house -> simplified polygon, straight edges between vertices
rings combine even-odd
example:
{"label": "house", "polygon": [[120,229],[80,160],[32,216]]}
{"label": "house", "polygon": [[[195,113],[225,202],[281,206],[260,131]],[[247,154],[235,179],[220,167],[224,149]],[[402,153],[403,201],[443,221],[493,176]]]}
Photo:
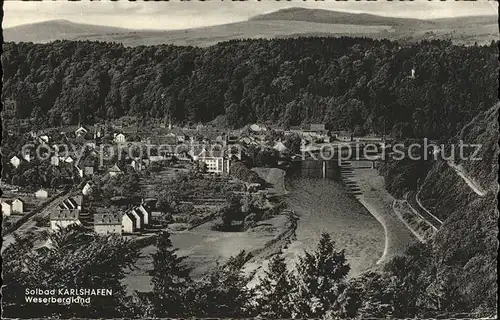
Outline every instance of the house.
{"label": "house", "polygon": [[35,198],[43,199],[47,199],[48,197],[48,191],[44,189],[40,189],[34,193]]}
{"label": "house", "polygon": [[335,138],[337,140],[345,142],[350,142],[353,140],[353,136],[351,133],[347,132],[340,131],[333,134],[333,135]]}
{"label": "house", "polygon": [[43,144],[48,144],[49,142],[49,136],[47,135],[42,135],[38,137],[40,143]]}
{"label": "house", "polygon": [[24,201],[18,198],[17,198],[12,201],[12,213],[17,213],[21,214],[24,213]]}
{"label": "house", "polygon": [[79,211],[77,210],[58,210],[60,211],[55,211],[50,213],[50,219],[51,229],[55,231],[59,229],[65,228],[69,226],[70,225],[76,224],[77,225],[81,225],[81,223],[79,219]]}
{"label": "house", "polygon": [[76,159],[75,161],[74,157],[70,156],[63,156],[58,160],[62,161],[67,164],[71,164],[75,163]]}
{"label": "house", "polygon": [[147,144],[156,146],[165,145],[176,145],[177,143],[177,138],[173,135],[169,135],[163,136],[159,135],[157,136],[153,136],[146,139]]}
{"label": "house", "polygon": [[142,214],[144,218],[144,225],[149,225],[151,221],[151,212],[145,208],[144,204],[142,203],[135,209],[138,210],[142,213]]}
{"label": "house", "polygon": [[110,176],[111,177],[112,177],[122,174],[123,172],[116,164],[114,165],[110,168],[108,172]]}
{"label": "house", "polygon": [[172,128],[170,132],[169,131],[169,135],[173,135],[176,137],[177,141],[177,142],[181,143],[185,142],[188,138],[188,137],[180,128],[176,127],[177,128]]}
{"label": "house", "polygon": [[102,125],[95,125],[93,132],[93,137],[94,139],[98,139],[104,136],[105,129],[104,128]]}
{"label": "house", "polygon": [[5,216],[10,216],[12,212],[12,201],[10,200],[3,200],[1,201],[2,215]]}
{"label": "house", "polygon": [[60,160],[60,158],[58,156],[54,155],[50,158],[51,165],[55,166],[59,166]]}
{"label": "house", "polygon": [[251,124],[253,125],[249,125],[251,126],[249,127],[251,131],[256,132],[267,131],[267,128],[263,125],[255,124]]}
{"label": "house", "polygon": [[87,182],[83,188],[82,189],[82,194],[85,196],[87,196],[91,194],[93,190],[92,186],[90,182]]}
{"label": "house", "polygon": [[134,217],[135,219],[135,226],[136,230],[137,230],[141,229],[144,225],[144,216],[142,212],[136,208],[133,208],[133,209],[129,211]]}
{"label": "house", "polygon": [[82,210],[82,206],[83,198],[81,195],[76,195],[78,196],[69,197],[64,200],[63,201],[59,206],[60,211],[61,210],[76,210],[80,211]]}
{"label": "house", "polygon": [[255,140],[250,137],[244,136],[239,139],[239,142],[243,144],[248,145],[255,143]]}
{"label": "house", "polygon": [[151,162],[155,162],[162,161],[167,159],[168,158],[162,155],[159,155],[153,156],[154,155],[150,156],[149,161]]}
{"label": "house", "polygon": [[97,145],[95,140],[91,141],[85,141],[84,145],[90,149],[96,149]]}
{"label": "house", "polygon": [[229,167],[230,161],[224,158],[222,151],[212,150],[208,152],[204,149],[200,154],[193,158],[201,163],[206,164],[206,169],[208,173],[213,173],[218,174],[229,173]]}
{"label": "house", "polygon": [[84,177],[85,176],[92,176],[94,173],[96,165],[96,160],[92,156],[88,156],[80,162],[80,166],[83,170]]}
{"label": "house", "polygon": [[22,156],[24,160],[28,161],[26,162],[31,162],[32,156],[31,157],[31,152],[30,150],[26,150],[23,154]]}
{"label": "house", "polygon": [[125,212],[121,217],[121,222],[122,232],[125,233],[132,233],[136,231],[136,219],[134,215],[130,212]]}
{"label": "house", "polygon": [[85,176],[92,176],[94,173],[94,166],[92,166],[84,165],[83,170],[84,177]]}
{"label": "house", "polygon": [[277,150],[279,152],[284,152],[288,149],[287,148],[281,141],[277,141],[273,147],[273,149]]}
{"label": "house", "polygon": [[130,165],[134,170],[138,171],[142,171],[146,166],[145,162],[141,159],[135,159],[131,161]]}
{"label": "house", "polygon": [[81,136],[85,136],[89,131],[88,129],[82,126],[79,127],[79,128],[75,130],[75,133],[74,131],[76,137]]}
{"label": "house", "polygon": [[79,166],[81,165],[75,165],[75,169],[77,170],[79,176],[82,178],[84,177],[84,170]]}
{"label": "house", "polygon": [[114,137],[114,142],[117,143],[125,143],[126,141],[125,135],[122,133],[120,133],[116,134],[115,132]]}
{"label": "house", "polygon": [[94,221],[94,231],[99,234],[120,234],[121,236],[122,230],[122,215],[119,213],[97,213],[93,215]]}
{"label": "house", "polygon": [[10,163],[16,168],[18,168],[21,163],[21,159],[16,156],[14,156],[10,159]]}

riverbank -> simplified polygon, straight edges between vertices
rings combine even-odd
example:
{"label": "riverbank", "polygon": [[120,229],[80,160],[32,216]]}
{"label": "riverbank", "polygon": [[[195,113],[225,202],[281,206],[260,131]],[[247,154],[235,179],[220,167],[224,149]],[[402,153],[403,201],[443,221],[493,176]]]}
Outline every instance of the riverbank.
{"label": "riverbank", "polygon": [[403,222],[394,212],[392,207],[394,199],[386,190],[384,186],[384,181],[383,177],[379,175],[376,169],[356,169],[351,170],[351,175],[348,179],[356,184],[359,189],[359,194],[355,196],[358,200],[379,222],[384,227],[385,241],[385,246],[383,254],[377,262],[379,264],[386,262],[395,256],[403,254],[407,247],[416,241],[418,241],[415,236],[406,226]]}
{"label": "riverbank", "polygon": [[[289,242],[289,238],[295,236],[296,220],[291,212],[286,211],[267,220],[261,221],[254,227],[242,232],[224,232],[214,230],[215,225],[220,223],[218,218],[207,221],[191,229],[171,233],[171,240],[174,247],[178,249],[177,254],[185,258],[185,263],[192,269],[191,276],[196,279],[206,274],[219,263],[223,264],[232,256],[236,255],[244,250],[253,256],[245,265],[245,271],[259,273],[267,263],[270,257],[279,252]],[[153,269],[153,262],[151,256],[156,250],[155,244],[142,248],[140,257],[135,265],[136,269],[128,274],[124,282],[130,293],[134,291],[147,292],[152,290],[150,273]],[[286,194],[284,178],[286,172],[277,168],[255,168],[258,173],[269,185],[265,192],[275,196]]]}
{"label": "riverbank", "polygon": [[265,191],[271,195],[277,196],[281,196],[288,193],[285,186],[285,179],[286,173],[283,169],[275,168],[258,167],[251,169],[254,171],[263,179],[270,185]]}

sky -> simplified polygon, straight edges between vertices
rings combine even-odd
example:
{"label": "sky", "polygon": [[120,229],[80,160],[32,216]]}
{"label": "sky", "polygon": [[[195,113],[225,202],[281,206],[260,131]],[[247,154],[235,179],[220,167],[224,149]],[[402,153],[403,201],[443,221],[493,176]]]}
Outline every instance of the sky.
{"label": "sky", "polygon": [[288,7],[303,7],[342,11],[356,13],[367,13],[388,16],[424,19],[454,17],[470,15],[489,15],[498,14],[498,4],[497,0],[457,1],[418,0],[412,1],[394,1],[380,0],[372,2],[365,0],[336,1],[332,0],[316,1],[310,0],[306,1],[298,0],[285,1],[269,0],[249,0],[236,2],[219,0],[193,0],[189,1],[173,0],[166,2],[148,2],[140,0],[136,2],[130,2],[125,0],[114,2],[106,0],[71,2],[63,0],[53,1],[47,0],[43,1],[29,2],[17,0],[4,0],[4,19],[2,23],[3,28],[24,24],[56,19],[66,19],[74,22],[113,26],[132,29],[160,29],[164,30],[183,29],[236,22],[245,20],[254,15],[265,13]]}

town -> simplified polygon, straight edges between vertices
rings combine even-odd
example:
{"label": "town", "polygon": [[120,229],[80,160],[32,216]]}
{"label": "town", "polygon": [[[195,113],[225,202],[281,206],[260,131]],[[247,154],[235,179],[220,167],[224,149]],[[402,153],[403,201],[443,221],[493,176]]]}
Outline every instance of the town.
{"label": "town", "polygon": [[[154,125],[144,127],[131,125],[125,121],[103,124],[73,126],[32,131],[22,134],[22,150],[7,150],[6,164],[2,173],[2,200],[3,226],[6,234],[25,231],[25,226],[47,227],[54,231],[74,224],[89,228],[100,234],[116,234],[135,237],[152,234],[170,225],[184,223],[184,229],[210,217],[227,202],[228,190],[238,194],[263,192],[263,181],[249,168],[263,166],[276,167],[285,165],[302,151],[336,141],[338,145],[359,142],[360,138],[348,132],[326,130],[324,124],[312,124],[299,127],[282,128],[260,124],[250,124],[238,130],[225,130],[209,125],[199,125],[188,127],[178,127],[164,120]],[[197,191],[166,190],[167,181],[179,181],[184,175],[201,178],[210,183],[210,188],[190,185]],[[383,141],[378,137],[363,137],[364,141]]]}

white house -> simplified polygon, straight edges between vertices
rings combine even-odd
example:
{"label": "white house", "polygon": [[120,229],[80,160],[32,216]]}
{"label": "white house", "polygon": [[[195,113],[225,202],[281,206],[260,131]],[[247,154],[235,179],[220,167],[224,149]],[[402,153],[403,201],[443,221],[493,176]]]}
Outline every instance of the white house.
{"label": "white house", "polygon": [[197,160],[201,163],[205,164],[208,173],[214,173],[218,174],[225,173],[229,173],[229,168],[230,162],[228,159],[224,159],[223,152],[219,151],[212,151],[209,153],[205,150],[197,156],[195,160]]}
{"label": "white house", "polygon": [[62,210],[60,211],[52,212],[50,216],[50,219],[51,229],[55,231],[56,230],[68,227],[70,225],[71,225],[75,224],[80,225],[81,223],[79,219],[79,211],[77,210]]}
{"label": "white house", "polygon": [[15,213],[20,213],[20,214],[24,213],[24,201],[18,198],[17,198],[12,201],[12,212]]}
{"label": "white house", "polygon": [[50,158],[51,165],[55,166],[59,166],[59,164],[60,160],[58,156],[55,155]]}
{"label": "white house", "polygon": [[16,156],[14,156],[10,159],[10,163],[16,168],[18,168],[21,163],[21,159]]}
{"label": "white house", "polygon": [[48,197],[48,191],[44,189],[39,189],[39,190],[35,192],[34,196],[36,197],[34,198],[47,199]]}
{"label": "white house", "polygon": [[277,150],[279,152],[283,152],[287,150],[287,147],[280,141],[278,141],[278,143],[277,141],[273,147],[273,149]]}
{"label": "white house", "polygon": [[47,135],[43,135],[39,136],[39,142],[42,144],[48,144],[49,142],[49,136]]}
{"label": "white house", "polygon": [[27,150],[27,152],[26,150],[22,156],[25,161],[30,162],[32,157],[31,156],[31,151]]}
{"label": "white house", "polygon": [[134,170],[138,171],[142,171],[144,168],[145,167],[143,161],[140,159],[135,160],[134,158],[130,164],[130,165]]}
{"label": "white house", "polygon": [[88,133],[88,129],[84,128],[86,127],[80,126],[79,128],[75,130],[75,136],[83,136]]}
{"label": "white house", "polygon": [[249,128],[253,131],[255,132],[266,131],[267,131],[267,128],[263,125],[255,124],[251,124]]}
{"label": "white house", "polygon": [[132,233],[136,230],[135,225],[135,219],[134,215],[130,212],[125,212],[122,216],[121,220],[122,232],[127,233]]}
{"label": "white house", "polygon": [[82,190],[82,194],[85,196],[90,195],[92,193],[93,189],[90,183],[91,182],[87,182],[83,188]]}
{"label": "white house", "polygon": [[75,165],[75,169],[77,170],[79,176],[82,178],[84,177],[84,171],[79,165]]}
{"label": "white house", "polygon": [[114,165],[110,168],[108,172],[109,172],[110,177],[113,177],[123,173],[123,172],[116,164]]}
{"label": "white house", "polygon": [[125,143],[126,141],[125,135],[122,133],[120,133],[116,134],[115,132],[114,137],[114,142],[117,143]]}
{"label": "white house", "polygon": [[12,202],[9,200],[3,200],[1,201],[2,215],[5,216],[10,216],[12,212]]}
{"label": "white house", "polygon": [[68,157],[63,157],[63,161],[66,163],[73,164],[71,163],[75,163],[75,159],[71,156],[66,156]]}
{"label": "white house", "polygon": [[115,213],[95,213],[94,216],[94,231],[99,234],[120,234],[121,236],[122,230],[122,219],[121,214]]}

